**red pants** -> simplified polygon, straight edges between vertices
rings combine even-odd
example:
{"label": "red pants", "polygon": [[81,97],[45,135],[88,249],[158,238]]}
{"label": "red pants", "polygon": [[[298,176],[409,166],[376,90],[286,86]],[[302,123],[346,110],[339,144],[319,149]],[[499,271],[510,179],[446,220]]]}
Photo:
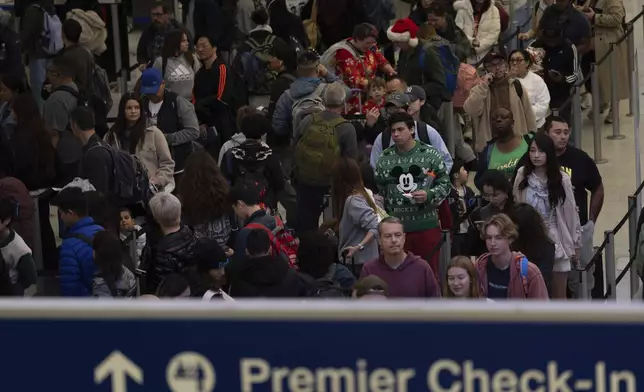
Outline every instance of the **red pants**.
{"label": "red pants", "polygon": [[406,233],[405,250],[421,257],[429,263],[438,281],[444,277],[439,276],[439,264],[440,246],[437,250],[435,248],[442,238],[442,233],[440,228],[435,228],[417,232]]}

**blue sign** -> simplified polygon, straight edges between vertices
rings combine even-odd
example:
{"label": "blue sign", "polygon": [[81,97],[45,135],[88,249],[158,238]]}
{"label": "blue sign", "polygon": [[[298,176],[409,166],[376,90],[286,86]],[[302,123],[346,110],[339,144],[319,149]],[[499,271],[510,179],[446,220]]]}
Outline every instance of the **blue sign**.
{"label": "blue sign", "polygon": [[0,334],[2,342],[0,361],[2,391],[136,392],[140,391],[205,392],[215,391],[230,392],[493,392],[516,391],[558,392],[588,391],[605,392],[635,392],[644,390],[644,370],[642,366],[644,314],[639,306],[561,304],[427,303],[399,302],[303,303],[263,302],[215,304],[211,302],[84,301],[66,302],[11,301],[12,305],[0,302]]}

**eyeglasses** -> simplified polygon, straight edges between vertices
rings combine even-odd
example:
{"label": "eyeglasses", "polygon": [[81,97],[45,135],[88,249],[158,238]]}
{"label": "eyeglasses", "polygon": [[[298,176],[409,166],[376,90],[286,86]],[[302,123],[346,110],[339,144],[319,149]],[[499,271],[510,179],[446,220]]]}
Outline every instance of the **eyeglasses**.
{"label": "eyeglasses", "polygon": [[167,14],[163,13],[164,12],[154,12],[156,13],[151,13],[151,16],[154,17],[161,17]]}

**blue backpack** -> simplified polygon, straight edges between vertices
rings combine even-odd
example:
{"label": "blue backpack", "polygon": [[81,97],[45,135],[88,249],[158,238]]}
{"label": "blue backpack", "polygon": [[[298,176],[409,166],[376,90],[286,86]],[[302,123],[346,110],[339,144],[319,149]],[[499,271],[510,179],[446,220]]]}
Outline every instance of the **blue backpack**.
{"label": "blue backpack", "polygon": [[[457,78],[460,62],[453,52],[449,45],[443,44],[434,44],[431,49],[435,49],[441,61],[441,63],[445,72],[446,89],[449,94],[450,99],[456,89],[457,85]],[[427,49],[424,45],[421,49],[420,65],[424,73],[425,67],[425,58]]]}
{"label": "blue backpack", "polygon": [[523,287],[526,298],[528,297],[529,290],[528,289],[528,268],[529,264],[528,259],[524,256],[517,261],[520,263],[520,271],[522,282]]}

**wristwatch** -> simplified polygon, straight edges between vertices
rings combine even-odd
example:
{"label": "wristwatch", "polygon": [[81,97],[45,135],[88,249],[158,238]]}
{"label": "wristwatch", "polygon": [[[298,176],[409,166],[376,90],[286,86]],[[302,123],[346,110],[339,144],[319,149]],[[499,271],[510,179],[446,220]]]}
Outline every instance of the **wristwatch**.
{"label": "wristwatch", "polygon": [[358,247],[359,251],[364,251],[365,247],[363,244],[359,244]]}

